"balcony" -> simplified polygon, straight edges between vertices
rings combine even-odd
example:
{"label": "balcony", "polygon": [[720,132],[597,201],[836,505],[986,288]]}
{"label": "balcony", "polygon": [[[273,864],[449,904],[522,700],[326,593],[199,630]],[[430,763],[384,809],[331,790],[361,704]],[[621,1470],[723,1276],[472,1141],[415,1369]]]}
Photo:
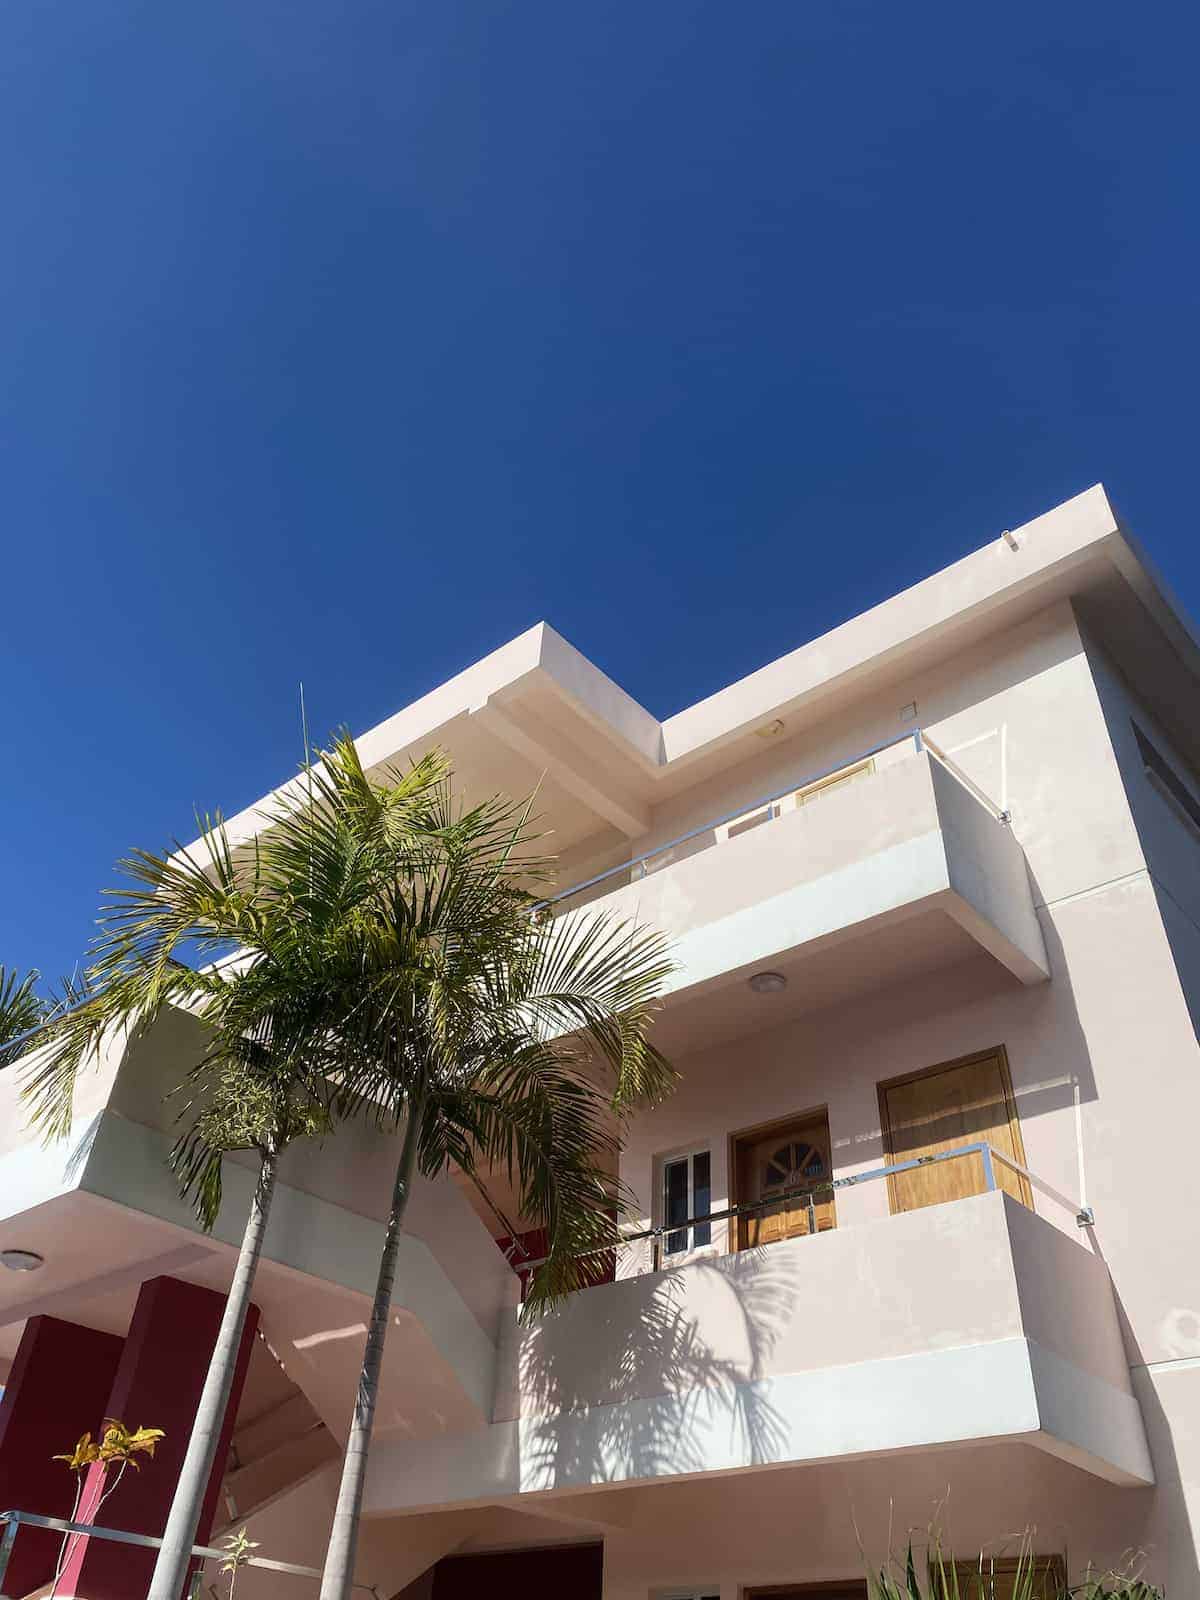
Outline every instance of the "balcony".
{"label": "balcony", "polygon": [[1050,973],[1023,852],[1004,815],[929,739],[917,731],[732,815],[720,816],[631,861],[566,890],[549,903],[562,915],[585,914],[592,906],[643,922],[673,936],[678,969],[671,983],[671,1005],[686,998],[689,1009],[720,992],[719,1014],[704,1018],[736,1032],[742,1023],[731,989],[736,979],[764,965],[801,978],[805,994],[835,1004],[863,987],[986,951],[1024,985],[1043,982]]}
{"label": "balcony", "polygon": [[[999,1153],[975,1144],[944,1158],[979,1162],[986,1186],[981,1193],[855,1226],[657,1269],[652,1229],[635,1275],[579,1292],[553,1313],[524,1326],[513,1322],[502,1339],[494,1422],[485,1435],[423,1444],[389,1443],[377,1450],[367,1493],[371,1512],[386,1513],[526,1494],[568,1493],[664,1478],[1012,1440],[1046,1451],[1114,1484],[1153,1482],[1143,1420],[1134,1397],[1107,1268],[1068,1216],[1062,1229],[1006,1192],[997,1176]],[[861,1176],[886,1178],[915,1162]]]}
{"label": "balcony", "polygon": [[[174,1109],[164,1098],[185,1063],[198,1058],[204,1040],[194,1019],[168,1011],[145,1036],[115,1046],[103,1069],[86,1077],[82,1113],[68,1142],[45,1147],[25,1125],[15,1070],[0,1073],[0,1218],[19,1218],[20,1243],[46,1259],[36,1277],[5,1273],[0,1288],[0,1382],[26,1319],[43,1312],[124,1334],[142,1282],[164,1273],[221,1292],[227,1287],[255,1179],[253,1162],[238,1154],[225,1162],[225,1202],[213,1233],[204,1235],[167,1165]],[[284,1156],[255,1292],[265,1332],[333,1441],[346,1435],[374,1288],[385,1207],[396,1156],[394,1139],[373,1128],[368,1120],[348,1121],[324,1145],[297,1147]],[[513,1276],[463,1195],[450,1181],[416,1185],[403,1242],[379,1415],[383,1436],[393,1427],[410,1437],[485,1426],[491,1411],[498,1321],[518,1295]],[[239,1491],[245,1501],[261,1490],[262,1469],[250,1470]],[[297,1461],[323,1446],[310,1437],[295,1447]]]}

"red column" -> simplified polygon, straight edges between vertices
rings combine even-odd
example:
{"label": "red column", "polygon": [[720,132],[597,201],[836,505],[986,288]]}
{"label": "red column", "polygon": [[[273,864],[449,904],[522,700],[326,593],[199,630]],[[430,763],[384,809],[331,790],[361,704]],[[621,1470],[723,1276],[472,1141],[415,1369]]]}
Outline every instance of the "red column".
{"label": "red column", "polygon": [[[161,1537],[226,1300],[222,1294],[162,1276],[143,1284],[105,1411],[130,1427],[159,1427],[166,1431],[153,1460],[139,1458],[141,1471],[127,1470],[118,1486],[94,1519],[102,1526]],[[81,1538],[71,1555],[59,1587],[61,1596],[86,1596],[88,1600],[136,1600],[147,1592],[156,1552],[98,1539]],[[251,1309],[241,1347],[234,1386],[196,1540],[204,1544],[210,1535],[237,1409],[258,1320],[257,1308]],[[99,1498],[100,1468],[94,1467],[84,1492],[89,1509]]]}
{"label": "red column", "polygon": [[[19,1510],[69,1519],[73,1506],[77,1479],[63,1463],[52,1461],[53,1454],[70,1453],[83,1432],[97,1433],[121,1355],[122,1339],[48,1316],[38,1316],[28,1320],[0,1404],[0,1510]],[[18,1535],[4,1588],[8,1594],[26,1595],[52,1579],[62,1536],[25,1526]]]}

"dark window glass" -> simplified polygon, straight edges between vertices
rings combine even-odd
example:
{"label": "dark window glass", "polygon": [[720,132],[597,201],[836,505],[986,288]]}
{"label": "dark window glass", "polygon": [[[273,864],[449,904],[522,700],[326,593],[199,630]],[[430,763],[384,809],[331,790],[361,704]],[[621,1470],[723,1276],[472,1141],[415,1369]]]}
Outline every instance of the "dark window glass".
{"label": "dark window glass", "polygon": [[[693,1214],[696,1218],[709,1216],[711,1207],[710,1178],[710,1154],[706,1151],[697,1154],[692,1158],[693,1168]],[[693,1229],[693,1247],[711,1244],[711,1225],[707,1222],[697,1222]]]}
{"label": "dark window glass", "polygon": [[[688,1187],[687,1160],[680,1160],[667,1164],[664,1174],[665,1193],[664,1214],[665,1227],[671,1229],[686,1221],[688,1214]],[[687,1249],[687,1230],[678,1227],[678,1231],[669,1232],[666,1237],[665,1246],[666,1253],[676,1253]]]}
{"label": "dark window glass", "polygon": [[1138,724],[1132,723],[1142,760],[1147,772],[1160,786],[1194,826],[1200,829],[1200,804],[1173,768],[1146,736]]}

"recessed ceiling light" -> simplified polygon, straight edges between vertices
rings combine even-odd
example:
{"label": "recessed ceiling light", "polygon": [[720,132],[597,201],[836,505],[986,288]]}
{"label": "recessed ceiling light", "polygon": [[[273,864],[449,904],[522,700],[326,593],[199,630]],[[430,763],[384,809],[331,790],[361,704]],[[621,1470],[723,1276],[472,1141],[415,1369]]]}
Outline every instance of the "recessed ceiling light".
{"label": "recessed ceiling light", "polygon": [[749,986],[755,993],[764,994],[770,994],[780,992],[787,987],[787,978],[778,972],[764,971],[755,974],[748,979]]}
{"label": "recessed ceiling light", "polygon": [[44,1263],[42,1256],[34,1252],[20,1249],[7,1249],[0,1252],[0,1264],[12,1271],[23,1272],[34,1271],[42,1267]]}

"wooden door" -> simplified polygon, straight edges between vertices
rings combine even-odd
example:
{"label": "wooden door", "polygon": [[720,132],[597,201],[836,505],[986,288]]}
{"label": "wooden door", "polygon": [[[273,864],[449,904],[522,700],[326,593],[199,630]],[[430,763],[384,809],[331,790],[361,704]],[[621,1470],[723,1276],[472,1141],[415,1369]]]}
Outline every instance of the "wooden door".
{"label": "wooden door", "polygon": [[[879,1095],[885,1156],[890,1165],[984,1141],[1024,1166],[1025,1158],[1005,1054],[1000,1048],[879,1085]],[[892,1212],[906,1211],[983,1192],[986,1188],[984,1164],[980,1153],[900,1173],[888,1179]],[[996,1184],[1028,1207],[1031,1203],[1028,1181],[998,1160],[993,1163]]]}
{"label": "wooden door", "polygon": [[[764,1209],[738,1218],[738,1248],[742,1250],[810,1233],[809,1191],[829,1184],[832,1174],[828,1120],[823,1112],[746,1134],[736,1140],[737,1203],[741,1205],[768,1202]],[[823,1187],[811,1196],[817,1232],[834,1228],[836,1223],[833,1192]]]}
{"label": "wooden door", "polygon": [[955,1562],[962,1600],[1013,1600],[1020,1575],[1022,1593],[1029,1594],[1029,1600],[1057,1600],[1066,1592],[1066,1568],[1062,1556],[1032,1556],[1032,1574],[1029,1574],[1030,1558],[1003,1557],[998,1559],[985,1555],[972,1561]]}

